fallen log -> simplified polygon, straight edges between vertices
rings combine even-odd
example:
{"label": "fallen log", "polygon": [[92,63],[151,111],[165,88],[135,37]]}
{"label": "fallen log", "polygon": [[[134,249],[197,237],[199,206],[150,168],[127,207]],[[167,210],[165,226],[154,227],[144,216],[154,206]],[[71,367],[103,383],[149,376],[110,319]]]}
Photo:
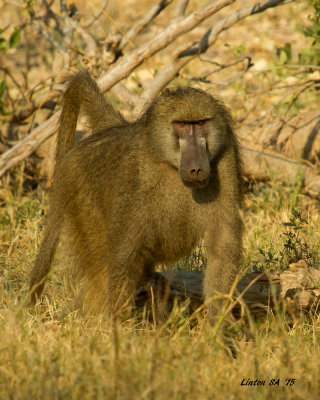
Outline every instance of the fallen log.
{"label": "fallen log", "polygon": [[[255,273],[239,281],[233,297],[234,301],[233,313],[240,316],[242,307],[246,307],[253,316],[264,314],[269,311],[280,305],[284,305],[291,314],[298,315],[302,312],[316,311],[320,298],[320,271],[314,268],[308,267],[305,261],[302,260],[297,263],[290,265],[288,270],[281,273],[270,273],[266,272],[259,274]],[[167,303],[171,304],[175,301],[189,301],[189,310],[193,312],[204,303],[204,299],[202,293],[203,273],[196,271],[162,271],[145,287],[139,290],[136,297],[136,306],[141,307],[150,301],[150,294],[151,288],[155,298],[165,296]]]}

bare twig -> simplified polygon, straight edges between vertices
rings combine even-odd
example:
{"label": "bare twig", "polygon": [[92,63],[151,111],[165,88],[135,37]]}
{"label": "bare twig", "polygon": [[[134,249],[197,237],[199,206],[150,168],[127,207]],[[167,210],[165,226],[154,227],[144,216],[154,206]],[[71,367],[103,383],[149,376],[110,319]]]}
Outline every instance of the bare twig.
{"label": "bare twig", "polygon": [[18,89],[21,94],[23,99],[26,101],[27,101],[25,94],[21,86],[9,69],[9,68],[0,66],[0,70],[1,70],[10,77],[13,82]]}
{"label": "bare twig", "polygon": [[189,0],[178,0],[177,3],[174,13],[174,18],[179,18],[184,16],[188,5],[189,4]]}
{"label": "bare twig", "polygon": [[41,34],[52,43],[63,56],[64,60],[64,65],[69,66],[70,62],[70,58],[69,54],[65,48],[46,30],[43,28],[39,21],[33,18],[31,18],[32,23],[36,26]]}
{"label": "bare twig", "polygon": [[[308,79],[306,80],[292,84],[285,84],[283,85],[281,80],[278,80],[274,85],[273,83],[271,89],[273,90],[290,89],[294,89],[300,87],[304,87],[307,85],[313,86],[314,85],[319,85],[320,81],[319,79]],[[278,85],[280,84],[281,86]]]}
{"label": "bare twig", "polygon": [[134,94],[121,82],[120,82],[111,88],[111,92],[114,93],[121,102],[128,104],[133,108],[140,104],[141,107],[141,101],[140,97]]}
{"label": "bare twig", "polygon": [[299,176],[303,179],[305,186],[305,192],[312,197],[320,199],[320,176],[315,168],[309,166],[309,163],[304,160],[299,161],[276,152],[263,149],[260,146],[250,147],[243,142],[241,148],[242,154],[244,158],[245,174],[254,178],[255,179],[268,180],[273,172],[277,171],[277,179],[285,181],[292,180]]}
{"label": "bare twig", "polygon": [[212,1],[197,10],[181,21],[175,21],[162,31],[153,39],[143,44],[136,50],[131,53],[97,81],[104,92],[111,87],[118,81],[128,76],[131,71],[142,63],[146,59],[150,57],[160,50],[169,45],[174,40],[181,35],[191,30],[201,22],[221,9],[234,2],[236,0],[215,0],[217,1]]}
{"label": "bare twig", "polygon": [[[47,26],[49,26],[49,20],[52,18],[55,22],[57,27],[59,26],[60,18],[52,9],[51,7],[52,3],[51,2],[50,6],[47,0],[43,0],[43,5],[44,3],[47,13],[46,11],[46,15],[44,15],[42,19]],[[29,10],[31,11],[30,8]]]}
{"label": "bare twig", "polygon": [[318,71],[320,70],[320,66],[307,64],[306,65],[302,64],[300,65],[299,63],[298,65],[294,64],[286,64],[284,65],[274,66],[273,69],[294,69],[305,70],[314,71]]}
{"label": "bare twig", "polygon": [[253,104],[249,109],[245,107],[245,113],[242,117],[238,119],[237,124],[238,122],[238,127],[242,125],[247,120],[250,115],[258,106],[261,100],[261,95],[257,95],[255,100]]}
{"label": "bare twig", "polygon": [[86,28],[90,27],[90,26],[104,14],[104,10],[105,10],[109,2],[109,0],[103,0],[101,7],[101,8],[92,18],[92,19],[82,24],[83,27]]}
{"label": "bare twig", "polygon": [[269,8],[275,7],[286,1],[282,0],[266,0],[259,3],[238,9],[225,18],[222,19],[206,32],[198,43],[190,48],[182,52],[179,56],[181,58],[199,54],[205,52],[216,40],[219,34],[223,31],[229,28],[236,23],[241,20],[251,15],[257,14],[262,12]]}
{"label": "bare twig", "polygon": [[138,23],[132,27],[128,33],[124,35],[120,43],[119,48],[122,49],[136,37],[140,31],[146,27],[156,16],[160,14],[162,10],[166,8],[173,0],[161,0],[158,4],[153,6],[149,11],[142,19],[138,21]]}
{"label": "bare twig", "polygon": [[34,151],[38,148],[40,144],[53,135],[56,131],[57,124],[61,111],[58,111],[44,123],[33,129],[32,133],[9,150],[0,156],[0,176],[8,170],[13,167],[17,165],[19,162],[27,157]]}
{"label": "bare twig", "polygon": [[[175,20],[151,40],[143,44],[137,49],[130,53],[98,80],[98,83],[103,92],[109,89],[122,79],[126,77],[138,66],[148,58],[167,46],[179,36],[191,30],[201,22],[221,9],[234,2],[236,0],[216,0],[206,4],[182,20]],[[187,44],[179,48],[174,56],[174,60],[165,67],[155,78],[148,87],[144,94],[143,99],[144,103],[149,103],[165,85],[171,81],[181,68],[197,55],[205,52],[209,46],[213,44],[221,32],[247,16],[261,12],[270,7],[273,7],[285,2],[282,0],[266,0],[251,6],[240,9],[220,21],[212,27],[196,46],[191,47]],[[54,114],[49,120],[35,129],[24,139],[0,157],[0,176],[33,152],[37,147],[53,134],[55,133],[56,125],[60,112]],[[137,112],[141,111],[142,107],[138,105]]]}
{"label": "bare twig", "polygon": [[[125,58],[98,80],[99,85],[103,92],[109,89],[122,79],[129,75],[131,71],[141,64],[144,60],[169,44],[179,36],[191,30],[202,21],[229,4],[236,0],[217,0],[209,3],[197,10],[182,21],[172,23],[154,38],[126,56]],[[7,171],[29,155],[42,143],[55,133],[59,113],[55,114],[47,121],[36,128],[24,139],[0,157],[0,177]]]}
{"label": "bare twig", "polygon": [[157,93],[170,82],[187,63],[200,54],[205,53],[210,46],[215,42],[222,31],[229,28],[240,20],[246,18],[247,16],[259,13],[270,7],[274,7],[285,2],[282,0],[265,0],[260,3],[239,9],[228,16],[222,19],[209,29],[197,43],[190,48],[188,44],[184,44],[177,49],[173,55],[171,60],[156,76],[148,85],[145,89],[143,96],[144,106],[137,111],[140,112],[156,97]]}
{"label": "bare twig", "polygon": [[61,13],[67,13],[67,7],[66,0],[60,0],[60,7]]}
{"label": "bare twig", "polygon": [[208,62],[209,63],[217,66],[218,68],[204,75],[203,78],[206,78],[214,73],[219,72],[224,69],[229,67],[234,66],[246,60],[248,65],[250,66],[251,62],[251,57],[247,56],[244,56],[231,63],[227,64],[222,64],[217,62],[210,59],[206,59],[200,56],[199,59],[204,62]]}
{"label": "bare twig", "polygon": [[43,105],[47,104],[50,102],[53,110],[55,100],[57,100],[60,95],[59,93],[55,91],[56,92],[48,92],[44,95],[46,96],[39,96],[36,100],[31,102],[32,103],[18,112],[14,114],[13,114],[10,121],[13,122],[20,122],[24,120],[34,113],[33,112],[39,108],[43,107]]}
{"label": "bare twig", "polygon": [[79,23],[71,18],[67,17],[66,16],[65,21],[70,24],[72,28],[78,32],[81,35],[85,42],[87,46],[87,50],[86,54],[88,57],[92,57],[96,55],[96,49],[97,47],[96,42],[92,36],[84,29],[82,27]]}
{"label": "bare twig", "polygon": [[290,103],[287,110],[286,111],[285,115],[286,117],[289,113],[289,112],[298,99],[305,91],[310,89],[313,85],[314,86],[316,87],[318,83],[318,88],[320,81],[318,80],[311,80],[311,82],[309,82],[297,92],[294,95],[294,97]]}
{"label": "bare twig", "polygon": [[[235,81],[236,80],[246,72],[252,66],[251,61],[251,57],[247,56],[245,56],[231,63],[227,64],[221,64],[217,62],[210,60],[204,60],[200,57],[201,60],[204,61],[209,62],[218,66],[219,67],[214,70],[209,72],[199,77],[196,77],[188,78],[192,81],[208,83],[215,83],[219,85],[227,85]],[[212,80],[208,79],[209,76],[221,71],[222,70],[239,64],[243,62],[244,61],[246,61],[246,64],[242,71],[238,73],[234,76],[226,80],[218,82],[213,82]],[[180,76],[184,77],[183,75]]]}

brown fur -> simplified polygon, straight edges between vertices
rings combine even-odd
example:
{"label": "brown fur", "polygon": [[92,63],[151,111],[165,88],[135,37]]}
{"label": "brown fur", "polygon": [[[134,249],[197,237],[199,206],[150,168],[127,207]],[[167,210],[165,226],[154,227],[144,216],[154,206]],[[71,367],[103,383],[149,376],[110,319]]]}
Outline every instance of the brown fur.
{"label": "brown fur", "polygon": [[[137,288],[145,283],[153,275],[156,263],[171,263],[188,254],[201,239],[205,241],[208,259],[204,283],[204,295],[207,300],[217,292],[227,293],[231,287],[239,266],[242,244],[242,223],[239,214],[241,199],[241,165],[233,121],[226,107],[210,95],[198,89],[181,87],[166,89],[136,122],[130,124],[106,101],[87,71],[82,71],[70,78],[69,87],[64,96],[64,104],[58,136],[57,161],[54,180],[50,193],[50,207],[43,241],[31,275],[32,303],[41,295],[63,225],[68,228],[68,237],[76,257],[76,264],[84,279],[84,291],[83,308],[89,312],[105,312],[112,314],[132,299]],[[188,187],[181,181],[179,161],[182,157],[179,145],[181,139],[174,136],[181,128],[173,128],[173,121],[186,121],[188,125],[180,124],[188,135],[189,131],[206,138],[205,147],[210,166],[209,180],[200,187]],[[74,145],[74,137],[78,115],[81,109],[87,117],[94,134]],[[209,303],[208,311],[211,320],[217,311],[213,302]],[[189,155],[187,149],[184,159],[187,164]]]}

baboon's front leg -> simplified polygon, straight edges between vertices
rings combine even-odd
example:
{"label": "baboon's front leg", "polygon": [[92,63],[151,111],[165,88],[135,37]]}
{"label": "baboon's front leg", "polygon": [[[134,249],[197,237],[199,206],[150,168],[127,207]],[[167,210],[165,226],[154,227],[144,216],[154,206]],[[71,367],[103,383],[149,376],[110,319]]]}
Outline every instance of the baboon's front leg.
{"label": "baboon's front leg", "polygon": [[216,317],[226,300],[224,295],[228,294],[234,282],[235,277],[239,270],[241,260],[242,246],[242,222],[239,215],[234,215],[228,218],[219,219],[212,230],[207,232],[206,239],[206,244],[208,261],[205,273],[203,288],[206,301],[208,302],[207,307],[207,313],[209,322],[213,324],[217,321]]}

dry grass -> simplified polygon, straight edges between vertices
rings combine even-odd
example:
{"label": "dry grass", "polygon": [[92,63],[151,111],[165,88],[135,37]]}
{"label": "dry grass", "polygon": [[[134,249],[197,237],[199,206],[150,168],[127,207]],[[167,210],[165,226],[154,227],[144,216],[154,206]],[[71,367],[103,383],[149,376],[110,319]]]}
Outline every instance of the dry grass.
{"label": "dry grass", "polygon": [[[71,296],[69,277],[62,256],[57,262],[46,289],[42,312],[24,309],[28,276],[40,239],[44,205],[35,198],[10,195],[1,211],[0,318],[0,399],[8,399],[221,399],[292,399],[319,398],[320,388],[318,361],[320,332],[319,316],[307,316],[288,324],[283,313],[258,321],[241,319],[234,325],[228,342],[233,344],[234,357],[219,334],[215,334],[201,322],[195,325],[178,307],[174,310],[166,324],[161,329],[140,318],[133,318],[113,328],[105,320],[85,321],[76,314],[67,315],[60,323],[54,317],[55,313],[63,308]],[[266,267],[270,267],[257,248],[273,249],[276,254],[283,249],[283,225],[290,217],[292,208],[304,210],[304,215],[309,222],[298,232],[306,241],[316,261],[319,241],[318,216],[316,209],[305,206],[307,199],[300,193],[299,185],[281,186],[275,182],[254,187],[247,193],[245,215],[247,229],[245,265],[250,266],[257,262]],[[243,379],[266,381],[264,386],[241,386]],[[271,379],[280,379],[279,386],[268,385]],[[286,379],[295,379],[293,386],[286,386]]]}
{"label": "dry grass", "polygon": [[[236,339],[237,357],[233,359],[209,332],[192,331],[183,323],[175,329],[165,329],[161,332],[154,332],[150,327],[140,326],[131,321],[118,328],[117,337],[101,321],[95,327],[88,327],[77,316],[71,316],[60,325],[51,320],[45,323],[23,311],[8,309],[1,313],[1,375],[1,398],[24,399],[72,399],[145,399],[257,399],[261,398],[290,399],[317,398],[319,392],[318,351],[319,326],[315,319],[305,323],[299,322],[291,329],[287,328],[282,320],[273,319],[251,329],[252,339]],[[264,387],[241,386],[242,379],[266,380]],[[280,386],[269,386],[269,380],[280,378]],[[285,385],[288,378],[297,379],[292,387]]]}

